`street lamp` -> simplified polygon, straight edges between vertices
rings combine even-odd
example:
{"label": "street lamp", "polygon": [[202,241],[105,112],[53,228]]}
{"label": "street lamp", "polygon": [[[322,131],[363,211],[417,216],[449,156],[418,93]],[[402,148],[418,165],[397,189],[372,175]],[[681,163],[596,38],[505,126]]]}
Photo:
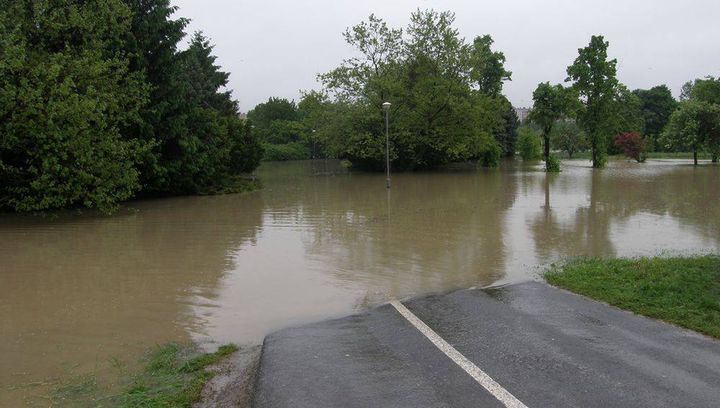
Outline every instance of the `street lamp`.
{"label": "street lamp", "polygon": [[389,190],[391,188],[390,171],[389,148],[389,111],[391,106],[391,102],[384,102],[382,105],[383,109],[385,112],[386,136],[386,169],[387,173],[386,186]]}

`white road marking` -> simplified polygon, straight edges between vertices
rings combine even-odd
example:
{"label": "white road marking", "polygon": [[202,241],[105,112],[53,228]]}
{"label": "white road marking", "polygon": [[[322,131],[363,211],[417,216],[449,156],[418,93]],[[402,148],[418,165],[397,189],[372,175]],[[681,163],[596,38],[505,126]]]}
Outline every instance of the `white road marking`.
{"label": "white road marking", "polygon": [[439,349],[479,383],[482,386],[508,408],[526,408],[528,407],[511,394],[488,375],[443,339],[433,330],[398,301],[393,301],[389,303],[407,320],[435,345]]}

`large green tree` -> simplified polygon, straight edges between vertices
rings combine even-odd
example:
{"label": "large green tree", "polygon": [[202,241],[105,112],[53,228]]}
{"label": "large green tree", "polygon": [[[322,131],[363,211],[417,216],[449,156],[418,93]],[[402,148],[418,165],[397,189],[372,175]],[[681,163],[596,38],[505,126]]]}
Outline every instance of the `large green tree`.
{"label": "large green tree", "polygon": [[473,59],[474,47],[463,40],[454,26],[454,14],[447,12],[436,12],[431,10],[414,12],[405,31],[388,27],[386,23],[374,16],[345,32],[346,41],[357,50],[359,56],[345,61],[336,69],[320,76],[327,92],[342,109],[343,117],[336,118],[335,123],[343,123],[328,146],[336,155],[350,159],[354,163],[377,169],[383,168],[385,152],[383,102],[391,101],[391,158],[395,168],[429,167],[449,162],[476,159],[486,163],[496,163],[502,149],[492,136],[508,125],[503,116],[508,109],[501,95],[493,95],[480,91],[482,75],[473,75],[480,72],[479,57]]}
{"label": "large green tree", "polygon": [[651,148],[656,149],[661,147],[658,140],[672,113],[677,107],[677,102],[674,98],[669,88],[665,84],[647,89],[637,89],[632,92],[640,99],[641,105],[641,113],[643,117],[644,125],[644,132],[649,138],[652,143]]}
{"label": "large green tree", "polygon": [[552,144],[567,154],[569,158],[572,158],[575,153],[585,150],[587,147],[587,139],[585,134],[575,122],[565,121],[560,121],[553,126],[550,139]]}
{"label": "large green tree", "polygon": [[667,148],[679,151],[693,151],[694,165],[698,165],[698,152],[707,149],[713,151],[720,143],[720,105],[691,99],[681,101],[678,108],[671,116],[663,136],[663,140]]}
{"label": "large green tree", "polygon": [[299,119],[298,108],[294,101],[283,98],[270,97],[267,102],[260,103],[247,113],[247,117],[259,132],[267,132],[270,128],[273,121],[281,120],[282,121],[296,121]]}
{"label": "large green tree", "polygon": [[113,208],[117,202],[130,198],[140,187],[136,163],[150,145],[137,140],[126,140],[120,136],[122,130],[133,126],[140,120],[139,113],[147,99],[148,89],[139,74],[131,72],[126,54],[122,50],[131,24],[132,12],[119,0],[87,1],[28,0],[5,3],[0,14],[0,208],[18,211],[40,211],[73,206],[95,207],[105,210]]}
{"label": "large green tree", "polygon": [[506,157],[515,155],[518,134],[517,132],[519,125],[518,117],[514,108],[510,102],[506,100],[504,113],[502,115],[503,126],[499,126],[493,134],[502,151],[502,155]]}
{"label": "large green tree", "polygon": [[546,171],[555,171],[559,170],[554,164],[550,157],[551,144],[551,140],[550,136],[554,126],[559,120],[569,117],[572,112],[576,98],[574,91],[570,88],[566,88],[559,84],[554,86],[549,84],[549,81],[544,83],[540,83],[533,93],[533,98],[534,104],[530,114],[530,119],[541,128],[544,148],[543,156],[546,164]]}
{"label": "large green tree", "polygon": [[679,109],[673,113],[664,133],[664,141],[667,147],[679,150],[691,150],[694,154],[694,161],[697,166],[697,152],[703,150],[710,151],[713,162],[717,162],[720,155],[720,80],[709,76],[705,78],[686,83],[683,87]]}
{"label": "large green tree", "polygon": [[614,117],[619,83],[616,77],[616,70],[617,60],[608,58],[607,52],[609,44],[602,36],[592,36],[589,45],[578,50],[579,54],[573,63],[567,69],[568,76],[567,81],[572,81],[573,87],[578,93],[582,107],[578,111],[578,120],[586,131],[590,140],[593,167],[598,168],[604,167],[606,160],[608,141],[614,126]]}
{"label": "large green tree", "polygon": [[[212,53],[212,47],[209,42],[201,33],[196,33],[193,37],[187,50],[179,54],[179,76],[177,80],[182,86],[179,93],[185,105],[181,111],[176,112],[173,121],[179,128],[175,130],[174,138],[167,141],[166,149],[169,159],[165,163],[169,183],[168,188],[174,193],[194,193],[217,189],[238,169],[252,170],[257,166],[260,156],[259,144],[252,142],[252,134],[238,116],[237,102],[232,99],[229,91],[224,90],[230,74],[222,71],[215,63],[216,58]],[[243,157],[238,153],[238,145],[247,151],[247,157],[240,163],[231,162],[231,152],[235,152],[235,159]]]}
{"label": "large green tree", "polygon": [[479,91],[490,96],[497,96],[501,94],[504,81],[511,81],[512,72],[505,69],[505,63],[506,59],[504,53],[497,51],[493,51],[491,47],[494,41],[490,35],[483,35],[475,38],[472,45],[472,50],[470,55],[471,61],[471,69],[470,73],[471,79],[476,85]]}
{"label": "large green tree", "polygon": [[130,61],[130,71],[141,73],[150,86],[149,101],[140,111],[141,120],[122,133],[126,139],[140,139],[152,144],[154,148],[142,157],[142,161],[139,167],[143,189],[148,192],[173,193],[178,181],[173,179],[168,170],[178,158],[178,142],[183,129],[183,110],[189,106],[183,99],[184,86],[181,80],[180,56],[178,50],[179,43],[185,36],[185,28],[190,21],[183,18],[173,18],[178,8],[170,5],[170,0],[123,0],[132,12],[131,28],[126,35],[125,51]]}
{"label": "large green tree", "polygon": [[257,166],[261,150],[248,124],[238,118],[237,105],[225,89],[228,75],[216,67],[211,45],[201,36],[196,36],[185,51],[178,52],[177,45],[184,35],[185,20],[170,18],[176,9],[163,0],[103,0],[91,2],[76,0],[24,0],[8,3],[0,11],[0,208],[18,211],[38,211],[68,207],[96,207],[107,211],[138,193],[190,193],[224,190],[221,186],[235,175],[253,170]]}

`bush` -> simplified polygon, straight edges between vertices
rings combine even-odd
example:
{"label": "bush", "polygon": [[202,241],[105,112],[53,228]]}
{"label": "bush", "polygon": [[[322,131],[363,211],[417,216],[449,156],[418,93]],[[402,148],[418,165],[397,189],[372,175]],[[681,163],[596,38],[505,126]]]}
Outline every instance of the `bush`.
{"label": "bush", "polygon": [[540,159],[542,155],[542,150],[540,134],[529,127],[523,126],[518,129],[518,139],[517,143],[520,156],[527,161]]}
{"label": "bush", "polygon": [[295,143],[279,144],[264,144],[264,154],[263,161],[278,161],[301,160],[310,159],[310,153],[307,147],[302,142],[293,142]]}
{"label": "bush", "polygon": [[634,159],[639,163],[645,162],[647,156],[646,151],[646,145],[645,141],[639,133],[635,132],[626,132],[617,135],[614,140],[614,145],[627,157]]}
{"label": "bush", "polygon": [[560,172],[560,161],[556,156],[552,155],[550,155],[546,163],[546,171],[549,172]]}
{"label": "bush", "polygon": [[487,149],[480,156],[479,163],[484,167],[497,167],[499,164],[501,155],[503,154],[502,147],[497,143],[491,143]]}

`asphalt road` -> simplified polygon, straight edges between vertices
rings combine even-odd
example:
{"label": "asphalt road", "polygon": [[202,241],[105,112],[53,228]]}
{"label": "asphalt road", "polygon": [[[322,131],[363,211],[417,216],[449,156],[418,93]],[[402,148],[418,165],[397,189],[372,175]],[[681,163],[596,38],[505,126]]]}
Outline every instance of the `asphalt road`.
{"label": "asphalt road", "polygon": [[500,407],[513,405],[498,398],[498,391],[477,380],[477,371],[488,377],[524,407],[720,407],[720,342],[677,327],[622,311],[540,283],[526,283],[492,290],[467,290],[402,302],[409,311],[477,369],[473,378],[473,369],[455,362],[392,305],[386,305],[364,314],[283,330],[268,336],[264,343],[255,393],[255,407]]}

